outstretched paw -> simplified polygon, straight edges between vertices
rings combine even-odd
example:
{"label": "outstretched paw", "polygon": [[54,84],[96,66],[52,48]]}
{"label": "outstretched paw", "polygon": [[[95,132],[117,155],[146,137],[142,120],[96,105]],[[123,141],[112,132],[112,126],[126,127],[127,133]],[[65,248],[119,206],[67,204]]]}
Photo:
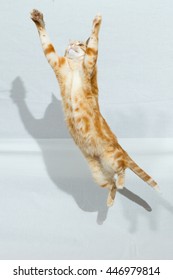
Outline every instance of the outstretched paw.
{"label": "outstretched paw", "polygon": [[100,24],[101,24],[102,18],[103,17],[99,14],[97,14],[94,19],[93,21],[93,25],[96,26]]}
{"label": "outstretched paw", "polygon": [[96,15],[93,21],[92,31],[94,35],[98,36],[98,35],[100,28],[102,20],[102,18],[100,14],[99,14],[97,15]]}
{"label": "outstretched paw", "polygon": [[37,25],[44,28],[45,26],[44,20],[43,18],[43,14],[39,11],[35,9],[33,9],[30,14],[31,18],[35,23]]}

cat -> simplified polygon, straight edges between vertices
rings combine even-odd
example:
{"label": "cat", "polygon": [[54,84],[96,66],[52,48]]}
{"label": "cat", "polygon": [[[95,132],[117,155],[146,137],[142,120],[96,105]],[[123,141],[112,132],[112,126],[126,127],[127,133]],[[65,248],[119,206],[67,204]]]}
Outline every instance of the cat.
{"label": "cat", "polygon": [[[50,40],[46,31],[43,15],[40,11],[34,9],[31,13],[31,18],[34,22],[38,31],[44,53],[49,63],[54,71],[60,87],[66,122],[70,132],[75,142],[81,150],[87,161],[92,172],[93,178],[98,185],[109,190],[107,201],[107,206],[112,206],[114,201],[117,189],[123,189],[125,181],[125,172],[126,168],[130,168],[135,173],[143,180],[157,190],[158,187],[157,183],[131,159],[125,150],[119,145],[117,138],[113,133],[100,112],[98,101],[97,67],[98,47],[98,37],[102,19],[101,15],[96,15],[93,21],[91,34],[86,42],[78,41],[71,42],[66,49],[64,56],[60,56],[56,53],[55,49]],[[117,176],[116,180],[113,176]]]}

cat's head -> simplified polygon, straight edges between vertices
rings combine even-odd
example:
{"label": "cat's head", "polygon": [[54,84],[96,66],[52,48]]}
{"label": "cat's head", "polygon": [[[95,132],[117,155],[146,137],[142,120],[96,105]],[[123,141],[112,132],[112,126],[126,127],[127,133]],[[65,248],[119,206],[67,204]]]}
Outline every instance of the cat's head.
{"label": "cat's head", "polygon": [[74,41],[70,42],[70,43],[67,48],[65,52],[65,57],[69,58],[70,59],[79,60],[83,58],[86,52],[87,46],[89,39],[85,42],[79,41]]}

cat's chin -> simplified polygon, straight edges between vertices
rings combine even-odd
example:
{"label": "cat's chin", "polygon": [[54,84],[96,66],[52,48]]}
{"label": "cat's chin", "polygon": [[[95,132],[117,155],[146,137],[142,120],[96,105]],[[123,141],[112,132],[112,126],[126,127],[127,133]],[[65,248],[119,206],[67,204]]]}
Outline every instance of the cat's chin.
{"label": "cat's chin", "polygon": [[70,59],[76,59],[74,60],[78,59],[76,60],[83,58],[84,55],[80,53],[75,51],[76,50],[70,49],[69,50],[66,56]]}

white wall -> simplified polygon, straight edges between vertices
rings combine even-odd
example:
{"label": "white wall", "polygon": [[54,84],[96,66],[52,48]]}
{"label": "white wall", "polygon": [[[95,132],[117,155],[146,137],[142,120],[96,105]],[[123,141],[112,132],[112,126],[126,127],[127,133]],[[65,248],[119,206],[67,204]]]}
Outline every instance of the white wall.
{"label": "white wall", "polygon": [[69,137],[64,123],[62,114],[59,89],[55,77],[42,52],[37,32],[29,17],[30,9],[39,8],[44,14],[48,32],[59,53],[63,54],[69,39],[84,39],[89,36],[93,17],[99,11],[103,17],[103,22],[100,37],[99,59],[98,63],[99,71],[100,104],[101,110],[111,127],[118,137],[173,137],[173,128],[172,124],[173,116],[173,86],[172,82],[173,64],[173,19],[172,14],[173,2],[169,0],[89,0],[85,1],[77,0],[44,0],[40,1],[36,0],[1,0],[0,18],[1,22],[0,67],[0,138],[56,138]]}

